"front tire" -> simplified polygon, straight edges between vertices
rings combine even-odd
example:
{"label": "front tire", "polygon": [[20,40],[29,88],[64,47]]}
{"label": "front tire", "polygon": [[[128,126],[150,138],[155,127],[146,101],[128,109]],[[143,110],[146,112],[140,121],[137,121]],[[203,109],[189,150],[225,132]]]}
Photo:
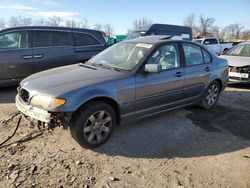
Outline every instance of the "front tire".
{"label": "front tire", "polygon": [[209,109],[215,106],[218,100],[220,93],[220,89],[221,91],[219,83],[216,81],[215,81],[211,83],[208,87],[204,95],[203,96],[201,104],[201,107],[205,109]]}
{"label": "front tire", "polygon": [[71,133],[74,139],[82,146],[86,148],[95,148],[103,144],[108,140],[111,135],[116,124],[116,114],[114,110],[111,106],[106,103],[102,102],[92,102],[94,103],[89,103],[87,104],[73,116],[73,119],[71,127],[70,126]]}

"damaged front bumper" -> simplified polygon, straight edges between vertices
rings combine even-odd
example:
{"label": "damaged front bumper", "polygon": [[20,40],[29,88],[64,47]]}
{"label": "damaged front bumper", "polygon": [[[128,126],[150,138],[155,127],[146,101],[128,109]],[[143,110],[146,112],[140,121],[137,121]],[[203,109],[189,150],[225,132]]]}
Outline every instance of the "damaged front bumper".
{"label": "damaged front bumper", "polygon": [[20,99],[18,94],[16,97],[16,106],[19,111],[25,115],[42,122],[49,123],[50,123],[52,118],[51,114],[47,111],[33,106],[27,104],[23,104]]}
{"label": "damaged front bumper", "polygon": [[234,82],[243,82],[250,83],[250,77],[248,73],[237,73],[231,72],[233,73],[229,73],[229,82],[233,83]]}
{"label": "damaged front bumper", "polygon": [[39,121],[44,123],[50,127],[51,128],[57,126],[61,126],[61,125],[66,129],[67,129],[72,116],[72,113],[70,112],[49,112],[43,109],[39,108],[23,103],[20,98],[18,94],[16,97],[16,106],[19,111],[23,114],[31,118]]}
{"label": "damaged front bumper", "polygon": [[250,66],[241,67],[237,67],[229,66],[229,82],[250,82]]}

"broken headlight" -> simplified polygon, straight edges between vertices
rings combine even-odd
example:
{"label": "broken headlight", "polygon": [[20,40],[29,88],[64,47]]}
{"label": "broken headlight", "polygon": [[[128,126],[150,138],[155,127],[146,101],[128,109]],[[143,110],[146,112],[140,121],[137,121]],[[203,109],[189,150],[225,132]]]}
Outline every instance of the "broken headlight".
{"label": "broken headlight", "polygon": [[30,104],[33,106],[34,106],[48,110],[51,109],[59,107],[65,104],[66,100],[65,99],[57,98],[53,98],[48,96],[36,95],[32,97]]}
{"label": "broken headlight", "polygon": [[242,70],[244,73],[250,73],[250,66],[245,66],[247,67],[243,67]]}

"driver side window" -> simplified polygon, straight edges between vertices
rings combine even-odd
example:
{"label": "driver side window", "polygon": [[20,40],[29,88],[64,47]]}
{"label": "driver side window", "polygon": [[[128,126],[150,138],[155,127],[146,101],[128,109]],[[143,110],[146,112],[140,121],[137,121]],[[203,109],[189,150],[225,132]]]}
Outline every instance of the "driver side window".
{"label": "driver side window", "polygon": [[153,54],[148,60],[147,64],[160,64],[163,70],[171,69],[180,67],[179,51],[178,44],[166,44],[161,46],[153,53]]}

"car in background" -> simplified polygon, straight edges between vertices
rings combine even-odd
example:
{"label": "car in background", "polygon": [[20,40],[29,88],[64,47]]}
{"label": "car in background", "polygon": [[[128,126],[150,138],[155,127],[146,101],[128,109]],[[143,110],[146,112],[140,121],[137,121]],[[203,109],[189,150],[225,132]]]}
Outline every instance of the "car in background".
{"label": "car in background", "polygon": [[107,37],[106,40],[109,46],[110,46],[119,42],[123,41],[127,36],[125,35],[116,35],[112,37]]}
{"label": "car in background", "polygon": [[246,82],[250,83],[250,42],[244,42],[235,46],[219,57],[226,59],[228,61],[229,67],[229,81],[232,82]]}
{"label": "car in background", "polygon": [[208,37],[204,38],[201,38],[193,40],[195,42],[206,45],[209,48],[213,51],[218,55],[222,54],[228,50],[233,47],[234,43],[224,42],[222,42],[218,39],[214,37]]}
{"label": "car in background", "polygon": [[44,26],[36,27],[29,26],[31,27],[18,27],[5,29],[0,31],[0,86],[4,86],[18,83],[24,78],[34,73],[45,70],[61,66],[87,61],[88,60],[103,50],[108,46],[102,33],[96,30],[72,28],[60,27],[46,27]]}
{"label": "car in background", "polygon": [[161,35],[169,35],[176,38],[177,39],[190,40],[191,42],[192,38],[192,31],[190,27],[184,26],[175,25],[163,24],[152,24],[148,29],[144,29],[136,30],[130,32],[127,37],[126,40],[128,40],[144,36]]}
{"label": "car in background", "polygon": [[18,88],[18,93],[16,97],[16,107],[25,115],[42,122],[48,124],[69,126],[73,137],[84,147],[93,148],[99,146],[108,140],[116,125],[133,120],[169,110],[193,104],[198,104],[207,109],[212,108],[216,103],[220,94],[226,86],[228,81],[228,66],[227,61],[212,54],[205,48],[201,45],[189,41],[179,40],[173,40],[168,36],[149,36],[131,40],[127,40],[116,44],[108,48],[91,59],[87,63],[83,64],[82,63],[53,69],[35,74],[23,80]]}

